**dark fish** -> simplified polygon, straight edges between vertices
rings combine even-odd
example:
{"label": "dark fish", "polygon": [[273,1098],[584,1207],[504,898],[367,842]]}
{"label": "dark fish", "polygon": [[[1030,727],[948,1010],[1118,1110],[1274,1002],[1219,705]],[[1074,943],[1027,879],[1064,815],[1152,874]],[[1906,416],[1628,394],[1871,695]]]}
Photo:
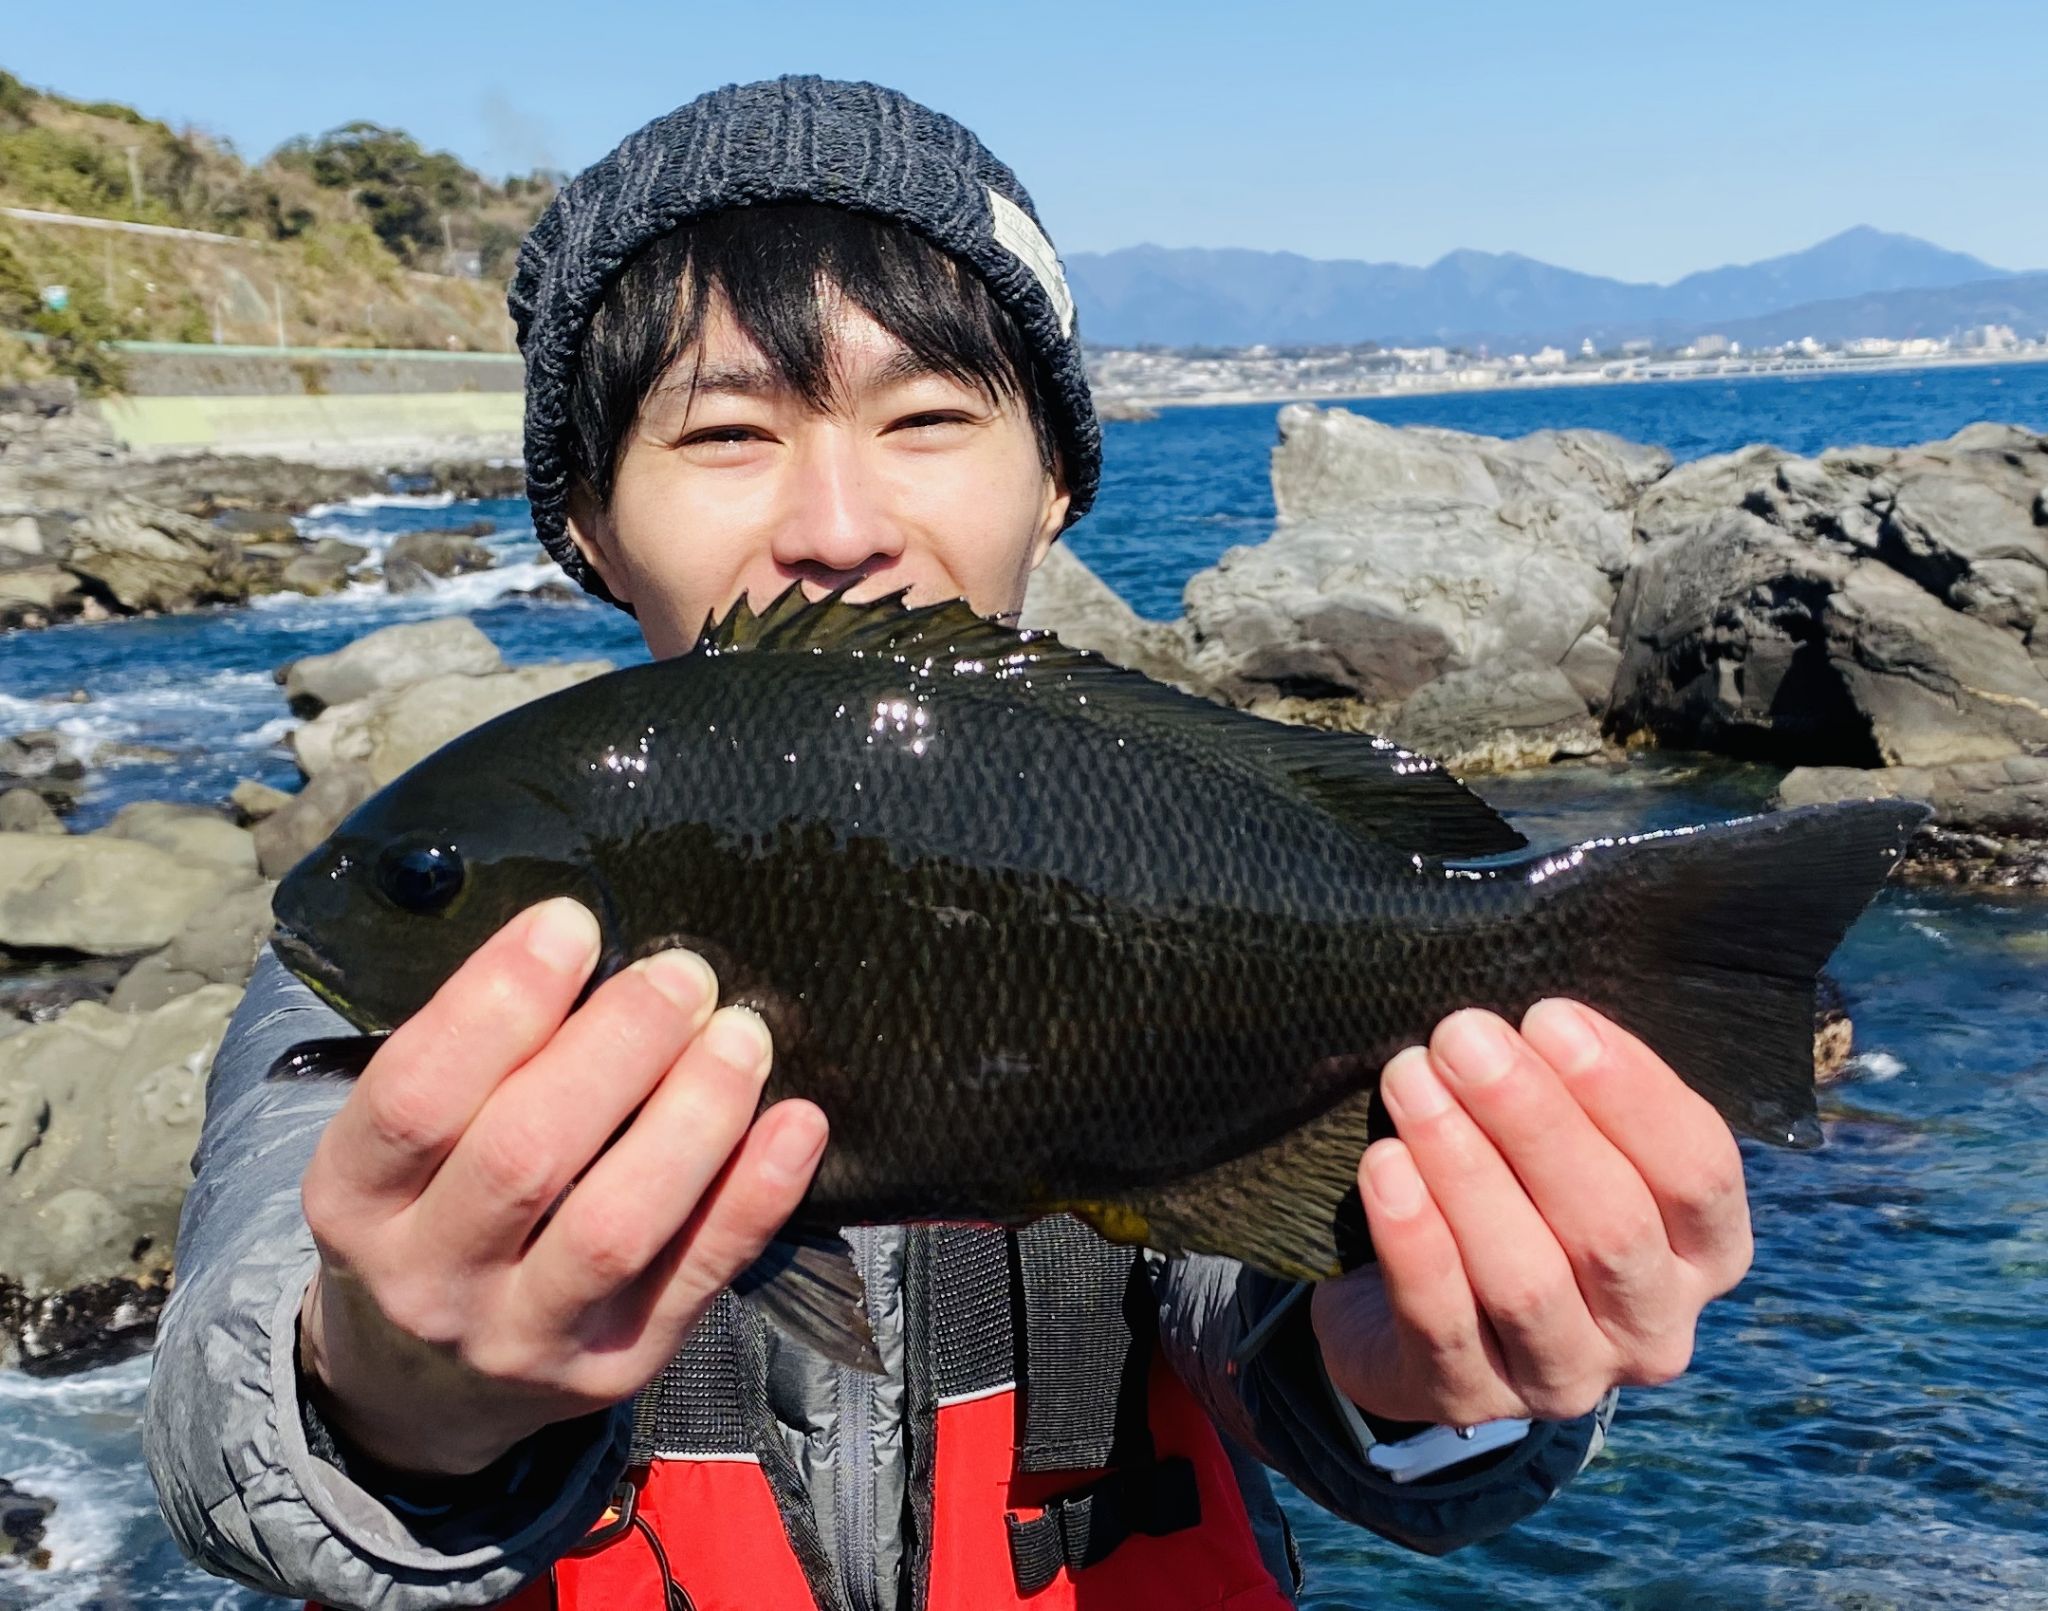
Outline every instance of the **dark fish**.
{"label": "dark fish", "polygon": [[1823,807],[1539,852],[1438,766],[1380,739],[1296,729],[1220,708],[955,605],[806,603],[794,588],[759,617],[742,603],[687,656],[611,674],[525,706],[455,740],[360,807],[278,890],[279,954],[365,1032],[408,1017],[494,931],[533,901],[568,894],[597,913],[605,938],[599,977],[672,944],[706,955],[728,1001],[753,1005],[773,1029],[777,1060],[765,1097],[808,1096],[829,1115],[830,1143],[789,1248],[754,1276],[767,1302],[823,1273],[780,1319],[845,1358],[849,1271],[819,1250],[843,1224],[942,1220],[1016,1223],[1068,1209],[1116,1241],[1221,1253],[1305,1281],[1367,1257],[1354,1183],[1384,1061],[1456,1008],[1478,1004],[1512,1017],[1550,993],[1584,1000],[1642,1035],[1742,1133],[1787,1146],[1817,1145],[1812,1069],[1814,975],[1891,869],[1924,807],[1892,801]]}

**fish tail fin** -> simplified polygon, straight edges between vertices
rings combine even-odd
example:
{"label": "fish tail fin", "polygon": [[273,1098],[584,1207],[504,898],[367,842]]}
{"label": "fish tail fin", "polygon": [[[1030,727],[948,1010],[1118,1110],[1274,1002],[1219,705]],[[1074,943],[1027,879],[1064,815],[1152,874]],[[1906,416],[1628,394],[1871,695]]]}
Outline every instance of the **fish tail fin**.
{"label": "fish tail fin", "polygon": [[[1799,808],[1676,834],[1651,835],[1585,851],[1585,873],[1563,868],[1564,921],[1583,929],[1558,990],[1610,1016],[1647,1042],[1741,1134],[1797,1149],[1820,1145],[1813,1072],[1814,1015],[1818,972],[1887,877],[1928,808],[1916,802],[1887,800]],[[1579,904],[1598,910],[1596,919],[1581,917]]]}

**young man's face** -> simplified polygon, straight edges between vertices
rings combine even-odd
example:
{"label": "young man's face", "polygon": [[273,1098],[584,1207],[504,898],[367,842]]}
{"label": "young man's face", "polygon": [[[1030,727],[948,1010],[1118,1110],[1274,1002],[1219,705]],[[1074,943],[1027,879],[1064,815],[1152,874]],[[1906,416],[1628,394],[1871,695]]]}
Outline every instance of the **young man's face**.
{"label": "young man's face", "polygon": [[919,368],[912,354],[856,305],[828,290],[824,310],[832,345],[835,396],[823,412],[777,384],[761,352],[742,334],[721,303],[707,307],[700,347],[685,353],[644,404],[621,460],[608,510],[584,494],[570,500],[570,533],[613,593],[632,607],[656,657],[686,652],[694,643],[709,611],[722,612],[745,593],[758,608],[798,581],[815,597],[849,583],[861,600],[908,588],[915,604],[962,597],[990,616],[1020,607],[1027,578],[1063,527],[1069,494],[1043,466],[1025,405],[1008,397],[993,405],[971,385]]}

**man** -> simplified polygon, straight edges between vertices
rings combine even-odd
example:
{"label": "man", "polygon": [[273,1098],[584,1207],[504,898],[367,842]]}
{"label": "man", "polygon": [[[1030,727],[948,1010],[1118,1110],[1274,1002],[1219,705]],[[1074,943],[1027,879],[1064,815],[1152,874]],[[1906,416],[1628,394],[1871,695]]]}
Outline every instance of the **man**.
{"label": "man", "polygon": [[[1387,1066],[1382,1084],[1400,1137],[1374,1143],[1359,1170],[1378,1266],[1320,1285],[1307,1302],[1223,1259],[1137,1260],[1061,1219],[1028,1230],[853,1228],[885,1373],[837,1368],[744,1318],[724,1294],[799,1202],[829,1140],[822,1113],[799,1100],[756,1111],[774,1051],[762,1022],[718,1001],[710,967],[682,951],[645,958],[578,1001],[599,951],[592,914],[561,900],[527,911],[481,949],[345,1090],[264,1083],[272,1057],[341,1023],[267,958],[218,1058],[152,1394],[148,1448],[168,1517],[185,1548],[211,1567],[276,1591],[379,1607],[491,1603],[539,1577],[523,1604],[974,1605],[1286,1606],[1296,1585],[1263,1461],[1333,1510],[1415,1548],[1439,1552],[1499,1530],[1538,1506],[1597,1449],[1617,1384],[1661,1382],[1685,1368],[1700,1307],[1740,1279],[1751,1246],[1738,1152],[1720,1118],[1626,1032],[1567,1002],[1543,1002],[1519,1026],[1461,1012]],[[1015,612],[1031,570],[1094,496],[1100,453],[1065,282],[1021,185],[961,126],[876,86],[793,79],[720,90],[647,127],[562,193],[525,244],[511,298],[528,364],[527,467],[537,532],[574,577],[634,613],[656,656],[687,652],[708,612],[800,584]]]}

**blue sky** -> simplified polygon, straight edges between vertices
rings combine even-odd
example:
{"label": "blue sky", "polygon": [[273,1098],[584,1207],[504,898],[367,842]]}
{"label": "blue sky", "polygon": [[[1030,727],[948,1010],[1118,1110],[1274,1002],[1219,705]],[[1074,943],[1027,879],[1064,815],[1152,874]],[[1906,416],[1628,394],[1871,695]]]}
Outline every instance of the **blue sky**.
{"label": "blue sky", "polygon": [[2048,268],[2048,7],[2038,0],[1756,4],[1458,3],[1131,4],[805,3],[789,0],[648,4],[350,0],[349,4],[1,0],[0,66],[64,94],[112,98],[226,135],[249,155],[357,117],[397,125],[487,171],[588,164],[638,124],[719,83],[797,70],[878,79],[961,118],[1022,175],[1063,252],[1141,243],[1293,249],[1311,256],[1426,262],[1457,246],[1514,251],[1591,272],[1651,280],[1795,249],[1859,222],[1920,235],[2007,268]]}

